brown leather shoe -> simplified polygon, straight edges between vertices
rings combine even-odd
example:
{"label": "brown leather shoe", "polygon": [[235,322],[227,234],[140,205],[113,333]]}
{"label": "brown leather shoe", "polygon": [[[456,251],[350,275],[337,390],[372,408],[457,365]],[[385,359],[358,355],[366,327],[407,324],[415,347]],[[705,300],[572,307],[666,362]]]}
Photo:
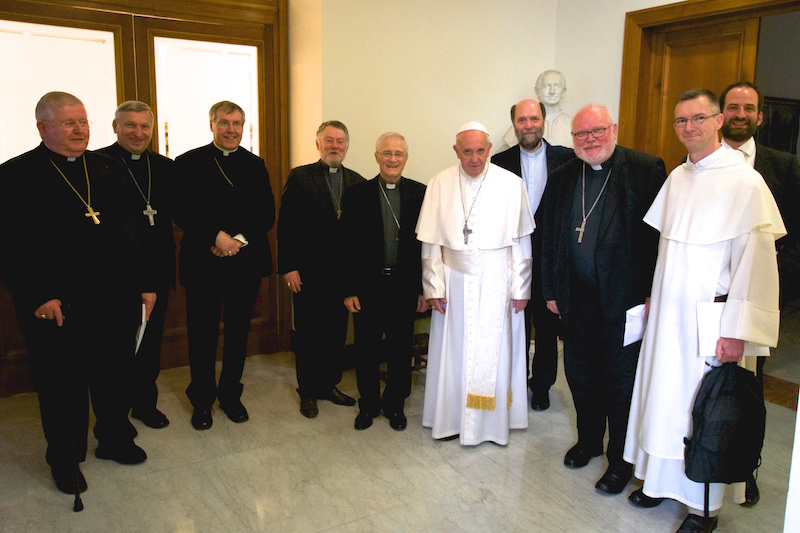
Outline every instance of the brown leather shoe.
{"label": "brown leather shoe", "polygon": [[310,396],[301,398],[301,402],[300,409],[301,414],[307,418],[315,418],[318,414],[318,409],[316,401],[317,400]]}
{"label": "brown leather shoe", "polygon": [[356,404],[356,400],[340,391],[335,385],[326,393],[318,397],[317,399],[324,400],[328,400],[337,405],[352,406]]}

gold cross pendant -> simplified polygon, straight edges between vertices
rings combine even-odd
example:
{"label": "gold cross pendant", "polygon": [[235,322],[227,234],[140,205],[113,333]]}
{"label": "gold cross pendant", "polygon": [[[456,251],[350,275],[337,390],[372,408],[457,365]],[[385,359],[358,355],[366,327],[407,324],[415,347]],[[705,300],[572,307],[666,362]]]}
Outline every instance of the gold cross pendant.
{"label": "gold cross pendant", "polygon": [[88,218],[91,217],[95,225],[99,225],[100,223],[99,217],[100,213],[99,211],[94,211],[92,207],[87,205],[87,211],[88,212],[83,215]]}

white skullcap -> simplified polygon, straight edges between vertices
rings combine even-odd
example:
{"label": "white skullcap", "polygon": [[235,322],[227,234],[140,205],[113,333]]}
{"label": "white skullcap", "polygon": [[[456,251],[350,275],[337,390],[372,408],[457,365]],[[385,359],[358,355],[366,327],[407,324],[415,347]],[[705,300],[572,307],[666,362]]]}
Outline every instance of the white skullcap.
{"label": "white skullcap", "polygon": [[461,126],[457,132],[457,135],[463,132],[467,131],[476,130],[485,133],[488,138],[489,133],[485,126],[479,122],[475,121],[470,121],[461,125]]}

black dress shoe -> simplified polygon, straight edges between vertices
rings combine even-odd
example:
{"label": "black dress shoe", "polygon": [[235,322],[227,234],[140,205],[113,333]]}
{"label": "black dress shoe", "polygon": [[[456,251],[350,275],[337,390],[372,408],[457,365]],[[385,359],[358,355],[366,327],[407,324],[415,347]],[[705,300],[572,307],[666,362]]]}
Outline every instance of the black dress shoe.
{"label": "black dress shoe", "polygon": [[197,430],[206,430],[212,427],[213,421],[212,414],[210,409],[195,409],[192,416],[191,421],[192,426]]}
{"label": "black dress shoe", "polygon": [[373,412],[366,409],[362,409],[359,413],[355,420],[354,425],[355,430],[363,430],[369,428],[373,423],[373,419],[378,416],[379,412]]}
{"label": "black dress shoe", "polygon": [[460,434],[454,434],[456,435],[452,435],[440,438],[435,440],[444,442],[445,441],[450,441],[458,439],[460,436]]}
{"label": "black dress shoe", "polygon": [[57,487],[61,492],[72,495],[75,493],[75,480],[74,475],[77,474],[77,486],[80,493],[85,492],[88,487],[85,478],[77,465],[68,467],[55,467],[51,468],[51,473]]}
{"label": "black dress shoe", "polygon": [[642,488],[640,488],[628,495],[628,500],[634,505],[641,508],[652,508],[657,506],[661,504],[667,498],[655,498],[645,495]]}
{"label": "black dress shoe", "polygon": [[118,443],[111,445],[100,443],[95,451],[95,456],[99,459],[113,460],[121,464],[131,465],[143,463],[146,460],[147,456],[144,450],[136,445],[133,441],[122,443]]}
{"label": "black dress shoe", "polygon": [[169,425],[169,420],[163,413],[156,408],[151,410],[139,411],[134,409],[131,414],[132,417],[141,421],[147,426],[151,428],[158,429],[163,428]]}
{"label": "black dress shoe", "polygon": [[301,398],[300,410],[301,414],[307,418],[315,418],[318,414],[318,409],[316,401],[317,400],[310,396]]}
{"label": "black dress shoe", "polygon": [[595,488],[603,492],[610,494],[620,494],[632,477],[632,465],[625,463],[615,465],[610,465],[603,476],[596,483]]}
{"label": "black dress shoe", "polygon": [[543,393],[535,392],[532,394],[531,403],[531,408],[535,411],[542,411],[547,410],[550,406],[549,391],[544,391]]}
{"label": "black dress shoe", "polygon": [[693,514],[689,514],[677,531],[677,533],[709,533],[716,529],[718,522],[718,517],[714,516],[714,517],[705,518],[705,517]]}
{"label": "black dress shoe", "polygon": [[750,507],[755,505],[760,499],[760,492],[756,483],[755,477],[752,475],[746,480],[745,491],[745,501],[741,505],[746,507]]}
{"label": "black dress shoe", "polygon": [[250,418],[246,409],[240,401],[230,404],[221,405],[220,407],[230,420],[236,423],[241,423],[246,421]]}
{"label": "black dress shoe", "polygon": [[394,430],[399,431],[403,431],[407,426],[407,418],[403,411],[393,412],[394,413],[385,414],[389,420],[390,425]]}
{"label": "black dress shoe", "polygon": [[356,404],[356,400],[340,391],[335,385],[328,392],[323,395],[317,398],[323,400],[328,400],[337,405],[352,406]]}
{"label": "black dress shoe", "polygon": [[602,451],[592,453],[585,451],[579,444],[575,444],[566,454],[564,458],[564,464],[569,467],[576,468],[580,468],[586,466],[591,459],[601,455]]}

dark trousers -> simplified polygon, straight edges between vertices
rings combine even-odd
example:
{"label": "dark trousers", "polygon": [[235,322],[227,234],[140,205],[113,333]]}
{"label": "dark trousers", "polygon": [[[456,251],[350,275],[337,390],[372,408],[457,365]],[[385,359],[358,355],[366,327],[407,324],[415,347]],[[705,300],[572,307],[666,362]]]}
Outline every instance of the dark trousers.
{"label": "dark trousers", "polygon": [[[262,278],[256,274],[240,274],[193,282],[186,289],[186,308],[191,381],[186,392],[194,408],[203,410],[210,409],[217,397],[222,407],[240,401],[243,387],[240,381],[243,373],[251,318]],[[221,317],[224,325],[223,364],[218,387],[215,376],[215,364]]]}
{"label": "dark trousers", "polygon": [[537,279],[533,279],[534,286],[531,299],[525,309],[526,345],[526,369],[530,367],[529,358],[532,331],[535,330],[535,350],[532,367],[532,375],[527,384],[534,394],[542,394],[548,392],[557,379],[558,353],[557,343],[559,328],[559,317],[547,309],[546,303],[541,293],[541,278],[538,282],[539,290],[536,290]]}
{"label": "dark trousers", "polygon": [[339,292],[338,280],[308,277],[302,277],[301,293],[293,294],[295,330],[292,345],[295,354],[298,391],[301,398],[322,396],[338,383],[342,376],[342,349],[346,340],[348,312],[343,303],[343,297]]}
{"label": "dark trousers", "polygon": [[142,341],[133,359],[133,375],[131,389],[131,406],[133,411],[144,413],[156,408],[158,392],[156,383],[160,370],[160,357],[164,326],[168,304],[169,288],[167,287],[156,291],[157,299],[148,321]]}
{"label": "dark trousers", "polygon": [[96,419],[94,434],[100,445],[113,447],[126,444],[134,439],[137,432],[127,418],[129,406],[129,378],[132,361],[136,324],[133,311],[125,317],[119,314],[97,315],[112,307],[72,305],[63,309],[66,315],[63,327],[57,327],[55,320],[32,319],[23,326],[30,354],[29,359],[39,401],[42,424],[47,445],[46,460],[52,468],[66,468],[86,459],[89,416],[89,392]]}
{"label": "dark trousers", "polygon": [[[376,413],[382,408],[385,413],[394,413],[403,411],[404,401],[410,394],[411,390],[413,333],[417,295],[409,293],[407,287],[398,276],[380,275],[373,290],[359,296],[361,311],[354,314],[354,328],[357,356],[356,369],[357,385],[361,397],[359,401],[360,409]],[[384,358],[387,363],[387,383],[381,403],[379,372],[379,365]],[[385,340],[382,346],[381,341],[385,333]]]}
{"label": "dark trousers", "polygon": [[609,429],[608,460],[610,465],[621,464],[633,386],[638,358],[640,342],[623,347],[625,314],[615,320],[604,322],[601,318],[599,299],[593,291],[581,288],[578,295],[573,296],[570,303],[570,314],[564,342],[565,346],[564,360],[565,374],[572,393],[577,415],[578,442],[583,449],[590,453],[602,452],[606,423]]}

